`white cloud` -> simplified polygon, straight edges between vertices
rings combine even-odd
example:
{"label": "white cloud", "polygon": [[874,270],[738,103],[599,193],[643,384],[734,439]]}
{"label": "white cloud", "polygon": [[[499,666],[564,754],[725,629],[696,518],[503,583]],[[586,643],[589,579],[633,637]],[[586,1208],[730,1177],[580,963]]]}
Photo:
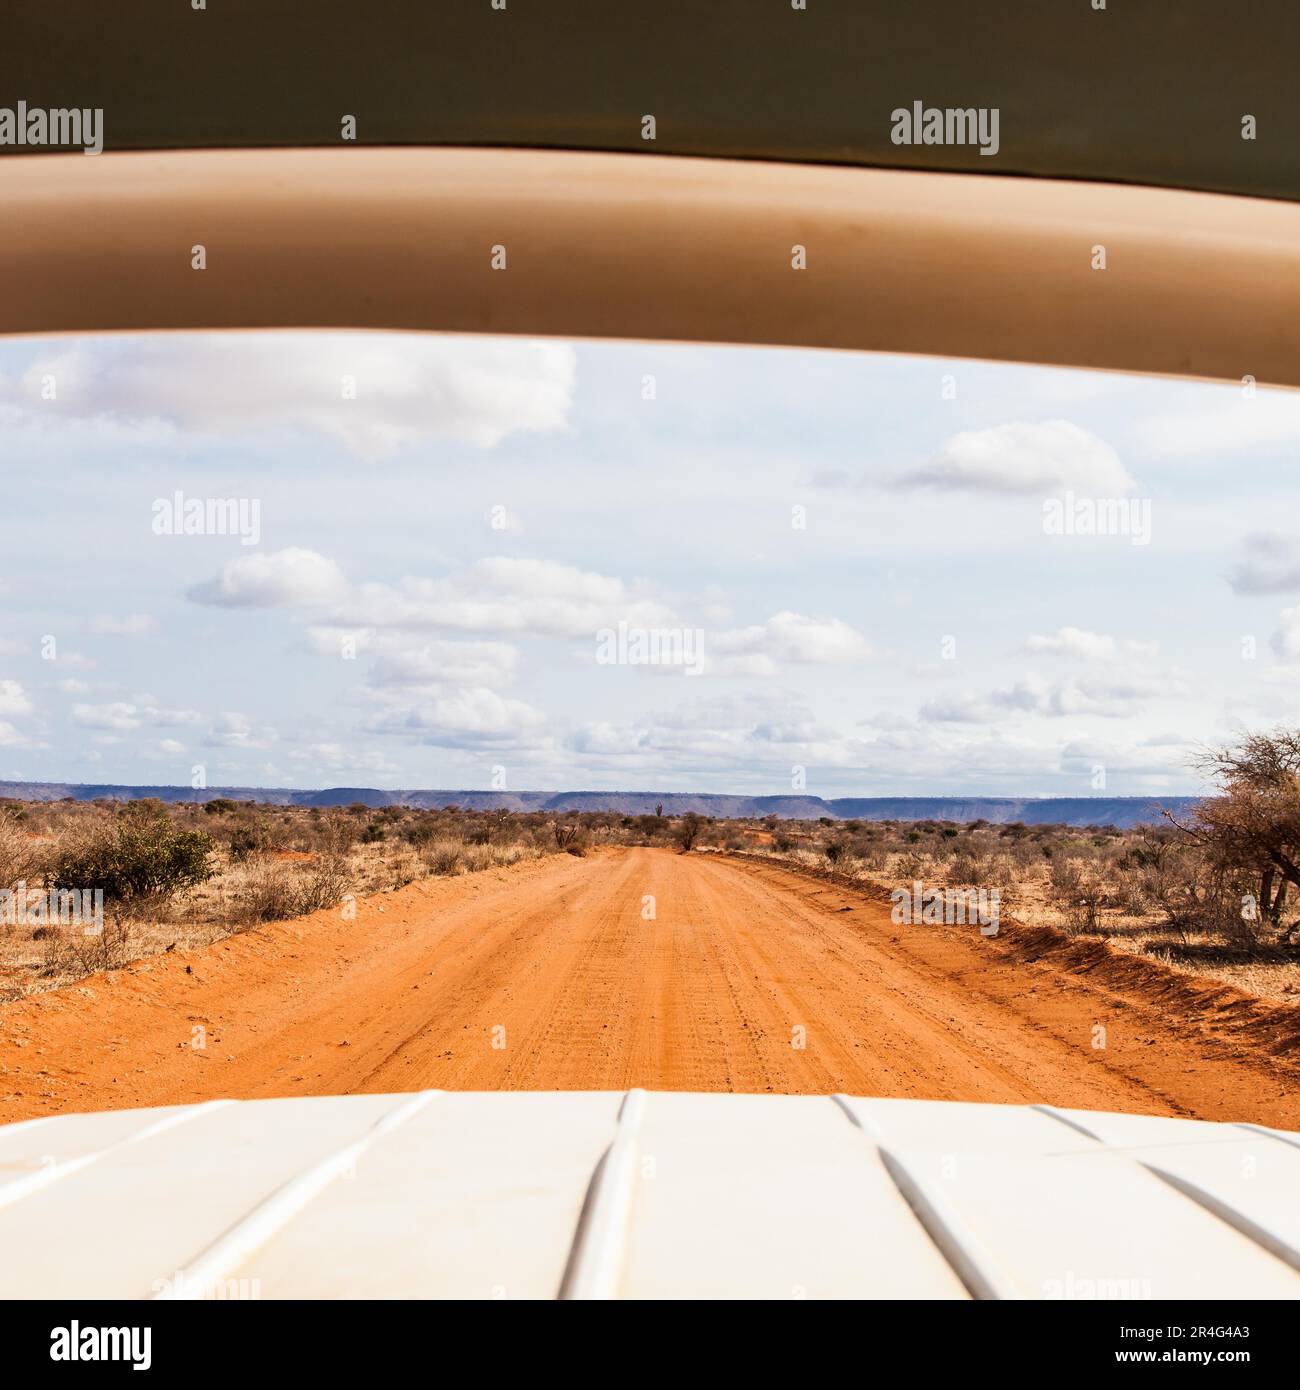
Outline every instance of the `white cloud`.
{"label": "white cloud", "polygon": [[73,706],[72,717],[75,723],[84,728],[118,731],[131,731],[139,728],[143,721],[139,710],[135,705],[127,702],[115,702],[104,705],[95,705],[80,703]]}
{"label": "white cloud", "polygon": [[1182,459],[1261,451],[1300,441],[1300,396],[1290,391],[1266,390],[1249,397],[1236,388],[1199,388],[1186,408],[1148,417],[1135,424],[1131,434],[1139,450],[1146,456]]}
{"label": "white cloud", "polygon": [[922,704],[917,716],[924,723],[994,723],[1016,714],[1053,718],[1072,718],[1092,715],[1107,718],[1132,717],[1145,701],[1186,698],[1190,692],[1186,682],[1176,676],[1146,672],[1118,673],[1097,677],[1086,677],[1061,681],[1048,681],[1032,675],[984,695],[971,692],[936,697]]}
{"label": "white cloud", "polygon": [[1300,660],[1300,606],[1283,609],[1280,615],[1281,627],[1273,634],[1272,645],[1274,650],[1282,661],[1292,662]]}
{"label": "white cloud", "polygon": [[146,725],[163,728],[198,724],[202,718],[197,711],[185,709],[167,710],[152,704],[127,701],[117,701],[98,705],[86,703],[75,704],[72,709],[72,718],[80,727],[110,731],[131,731]]}
{"label": "white cloud", "polygon": [[198,711],[190,709],[165,709],[152,704],[146,704],[142,711],[144,721],[154,727],[168,727],[191,726],[201,723],[202,717]]}
{"label": "white cloud", "polygon": [[586,766],[607,766],[635,776],[645,769],[657,776],[680,768],[721,773],[729,776],[781,778],[773,790],[789,782],[791,767],[800,764],[834,767],[860,767],[867,761],[869,741],[844,734],[818,721],[802,701],[779,692],[691,700],[633,721],[617,722],[609,720],[586,722],[570,736],[569,745]]}
{"label": "white cloud", "polygon": [[[617,578],[547,561],[513,557],[488,557],[441,579],[406,577],[396,584],[366,583],[350,587],[336,563],[315,551],[293,548],[271,553],[241,556],[227,562],[215,578],[190,588],[189,598],[202,604],[233,607],[328,607],[324,622],[309,629],[308,644],[319,654],[337,655],[342,638],[351,637],[360,649],[377,646],[380,632],[436,630],[570,637],[587,636],[623,620],[633,626],[658,627],[676,623],[672,610],[657,597]],[[450,656],[451,647],[442,647],[441,655]],[[430,647],[433,660],[441,649]]]}
{"label": "white cloud", "polygon": [[0,684],[0,715],[22,715],[30,713],[32,709],[31,702],[20,682],[10,679],[1,679]]}
{"label": "white cloud", "polygon": [[242,555],[226,562],[214,579],[194,586],[187,593],[193,602],[222,607],[270,607],[317,606],[336,601],[344,595],[348,586],[342,572],[334,561],[314,551],[301,548],[288,548],[275,552]]}
{"label": "white cloud", "polygon": [[1032,654],[1044,654],[1076,657],[1086,660],[1108,660],[1116,656],[1116,645],[1113,637],[1067,626],[1060,628],[1054,636],[1032,634],[1027,637],[1023,645],[1023,650]]}
{"label": "white cloud", "polygon": [[1129,493],[1137,486],[1112,448],[1096,436],[1066,420],[1040,422],[1015,422],[982,430],[961,432],[950,437],[933,458],[904,472],[899,480],[903,485],[941,489],[999,493],[1046,494],[1069,488],[1101,496],[1115,496]]}
{"label": "white cloud", "polygon": [[306,647],[315,655],[339,659],[347,643],[353,656],[369,655],[374,658],[367,677],[373,690],[395,689],[407,696],[411,688],[456,685],[505,686],[518,678],[521,658],[517,648],[505,642],[435,639],[400,629],[384,630],[313,625],[306,630]]}
{"label": "white cloud", "polygon": [[814,618],[783,610],[762,624],[720,633],[705,642],[705,653],[715,652],[728,659],[713,668],[721,673],[758,676],[774,674],[782,663],[827,665],[858,662],[871,658],[871,648],[862,634],[840,619],[830,617]]}
{"label": "white cloud", "polygon": [[401,772],[401,764],[394,763],[378,751],[350,748],[333,741],[323,741],[310,744],[303,748],[291,750],[289,757],[295,762],[311,764],[313,768],[329,773],[343,771],[390,775]]}
{"label": "white cloud", "polygon": [[1126,743],[1092,736],[1070,739],[1061,748],[1061,771],[1083,778],[1088,777],[1096,766],[1103,766],[1108,774],[1127,773],[1144,773],[1149,787],[1156,788],[1171,781],[1170,774],[1184,771],[1197,742],[1173,734]]}
{"label": "white cloud", "polygon": [[523,701],[507,698],[484,687],[432,692],[418,703],[409,707],[389,710],[371,721],[367,726],[371,732],[404,736],[416,742],[444,747],[512,746],[518,743],[536,745],[549,724],[546,716]]}
{"label": "white cloud", "polygon": [[276,735],[272,730],[255,728],[248,717],[238,712],[223,712],[217,716],[205,741],[206,745],[212,747],[230,747],[248,749],[258,749],[267,747],[275,741]]}
{"label": "white cloud", "polygon": [[434,641],[408,647],[384,641],[387,634],[381,634],[375,662],[369,677],[371,684],[378,687],[422,685],[470,685],[493,686],[508,684],[517,678],[519,670],[519,653],[512,645],[496,642]]}
{"label": "white cloud", "polygon": [[1300,592],[1300,542],[1297,538],[1276,533],[1256,533],[1243,538],[1244,555],[1228,572],[1228,581],[1236,593],[1244,595]]}
{"label": "white cloud", "polygon": [[1156,655],[1159,644],[1134,641],[1117,642],[1112,636],[1070,626],[1063,626],[1053,635],[1030,634],[1022,645],[1021,650],[1028,654],[1054,656],[1089,661],[1112,661],[1122,653],[1131,657],[1148,658]]}
{"label": "white cloud", "polygon": [[330,614],[330,624],[343,628],[433,629],[571,637],[590,636],[603,627],[614,627],[621,619],[633,626],[653,627],[672,626],[676,621],[671,610],[658,599],[616,578],[549,561],[510,557],[492,557],[481,560],[455,574],[440,579],[406,578],[397,585],[365,584]]}
{"label": "white cloud", "polygon": [[[424,439],[442,437],[489,449],[516,431],[545,432],[566,428],[572,401],[576,358],[569,344],[511,339],[354,332],[261,332],[157,335],[61,348],[35,360],[19,381],[0,388],[0,403],[48,422],[52,412],[40,398],[42,378],[52,373],[58,382],[57,419],[90,420],[222,435],[262,428],[305,428],[340,440],[359,457],[373,461]],[[355,383],[352,399],[344,387]]]}

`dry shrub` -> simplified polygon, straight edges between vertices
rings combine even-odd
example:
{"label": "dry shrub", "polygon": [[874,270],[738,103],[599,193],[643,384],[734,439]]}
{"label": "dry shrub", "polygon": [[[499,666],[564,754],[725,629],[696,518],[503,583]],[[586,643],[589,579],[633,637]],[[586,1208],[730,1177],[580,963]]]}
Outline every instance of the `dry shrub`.
{"label": "dry shrub", "polygon": [[297,915],[301,915],[338,904],[348,891],[349,875],[349,862],[345,855],[329,854],[319,857],[309,865],[304,865],[298,870],[300,877],[300,895]]}
{"label": "dry shrub", "polygon": [[47,926],[41,929],[44,947],[41,973],[48,977],[81,976],[120,968],[129,961],[133,934],[131,925],[125,917],[114,915],[105,918],[102,930],[88,934],[82,926]]}
{"label": "dry shrub", "polygon": [[418,854],[402,852],[397,854],[387,865],[390,877],[390,889],[397,890],[425,876],[427,872],[424,862]]}
{"label": "dry shrub", "polygon": [[955,854],[948,868],[946,876],[950,882],[965,885],[979,886],[988,882],[990,864],[989,860],[964,848]]}
{"label": "dry shrub", "polygon": [[418,849],[425,849],[437,836],[437,822],[432,816],[422,815],[403,826],[402,833],[402,838]]}
{"label": "dry shrub", "polygon": [[[438,876],[451,876],[507,866],[525,860],[536,859],[554,851],[555,846],[547,845],[540,847],[531,840],[513,843],[465,844],[451,840],[439,840],[427,847],[421,856],[429,873]],[[566,853],[586,853],[580,846],[571,843],[565,846]]]}
{"label": "dry shrub", "polygon": [[923,853],[916,851],[910,851],[900,856],[895,872],[904,879],[915,880],[924,879],[928,874],[930,866],[928,857]]}
{"label": "dry shrub", "polygon": [[425,849],[422,856],[431,874],[442,876],[455,875],[466,871],[464,863],[465,846],[461,842],[443,839],[432,842]]}
{"label": "dry shrub", "polygon": [[1070,933],[1096,933],[1100,926],[1100,910],[1108,901],[1105,876],[1095,862],[1074,858],[1057,857],[1052,860],[1049,875],[1049,883],[1065,919],[1065,930]]}
{"label": "dry shrub", "polygon": [[82,968],[88,973],[120,968],[129,960],[133,933],[132,926],[126,917],[113,915],[105,918],[101,931],[87,935],[84,930],[73,926],[71,930],[75,940],[75,948]]}
{"label": "dry shrub", "polygon": [[234,893],[233,920],[246,924],[287,920],[338,904],[346,893],[349,880],[348,862],[340,856],[323,856],[307,864],[261,863],[248,871]]}
{"label": "dry shrub", "polygon": [[235,920],[250,924],[287,919],[297,915],[298,891],[297,873],[288,864],[262,863],[245,875],[241,884],[234,889],[235,904],[231,915]]}
{"label": "dry shrub", "polygon": [[40,874],[42,866],[42,858],[39,843],[31,839],[26,829],[9,814],[0,814],[0,889],[12,889],[15,884],[21,881],[28,881]]}

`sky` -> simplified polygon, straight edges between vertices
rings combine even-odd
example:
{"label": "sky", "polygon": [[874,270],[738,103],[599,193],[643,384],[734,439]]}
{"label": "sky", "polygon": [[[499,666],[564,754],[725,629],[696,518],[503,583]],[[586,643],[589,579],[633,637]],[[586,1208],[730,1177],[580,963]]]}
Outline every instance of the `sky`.
{"label": "sky", "polygon": [[363,333],[267,332],[10,339],[0,345],[0,472],[7,563],[0,573],[0,779],[223,786],[696,791],[822,795],[1147,795],[1201,790],[1189,761],[1200,748],[1295,719],[1300,685],[1300,518],[1291,499],[1300,435],[1300,395],[1261,389],[1007,365],[803,350]]}

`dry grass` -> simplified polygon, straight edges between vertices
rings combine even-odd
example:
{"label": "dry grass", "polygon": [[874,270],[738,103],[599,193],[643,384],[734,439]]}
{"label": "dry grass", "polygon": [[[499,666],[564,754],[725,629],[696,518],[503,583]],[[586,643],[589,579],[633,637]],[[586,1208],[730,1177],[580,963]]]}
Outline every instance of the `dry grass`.
{"label": "dry grass", "polygon": [[[242,805],[212,814],[193,804],[167,807],[172,828],[209,835],[211,877],[181,893],[106,905],[104,930],[88,935],[80,925],[34,927],[23,923],[0,924],[0,1001],[61,986],[98,971],[115,969],[138,957],[208,945],[226,936],[343,903],[345,899],[392,891],[425,877],[475,873],[561,852],[552,822],[545,817],[355,808],[337,811]],[[63,848],[85,842],[123,812],[112,803],[9,804],[0,811],[0,888],[26,881],[31,892],[43,888]],[[581,839],[610,834],[612,822],[581,826]]]}
{"label": "dry grass", "polygon": [[[148,903],[111,905],[103,939],[80,938],[76,928],[39,931],[0,924],[0,1000],[54,987],[134,957],[210,944],[224,936],[336,904],[347,894],[362,897],[392,890],[426,877],[475,873],[557,853],[583,854],[589,846],[614,843],[681,847],[683,819],[596,813],[565,815],[353,807],[326,809],[226,803],[210,811],[190,803],[166,808],[175,829],[209,835],[213,876],[183,894]],[[694,850],[730,849],[770,856],[879,891],[920,880],[928,888],[997,888],[1003,913],[1023,923],[1106,940],[1114,948],[1281,1003],[1300,1001],[1300,945],[1289,949],[1212,920],[1170,911],[1170,884],[1139,865],[1150,835],[1104,827],[954,825],[937,822],[795,822],[703,820]],[[36,888],[62,845],[83,840],[123,811],[119,804],[63,803],[0,803],[0,889],[23,879]]]}
{"label": "dry grass", "polygon": [[[708,843],[770,857],[828,874],[847,883],[884,891],[919,880],[928,888],[998,888],[1002,913],[1029,927],[1049,926],[1067,934],[1105,940],[1112,948],[1157,961],[1180,973],[1228,984],[1271,1003],[1300,1003],[1300,945],[1289,947],[1264,939],[1247,940],[1192,921],[1173,926],[1168,913],[1152,898],[1150,885],[1132,872],[1126,862],[1143,837],[1139,831],[1081,830],[1058,826],[1007,831],[1007,827],[936,826],[926,830],[909,823],[878,823],[855,833],[839,826],[787,822],[772,830],[742,826],[708,836]],[[827,844],[846,845],[833,861],[825,854]]]}

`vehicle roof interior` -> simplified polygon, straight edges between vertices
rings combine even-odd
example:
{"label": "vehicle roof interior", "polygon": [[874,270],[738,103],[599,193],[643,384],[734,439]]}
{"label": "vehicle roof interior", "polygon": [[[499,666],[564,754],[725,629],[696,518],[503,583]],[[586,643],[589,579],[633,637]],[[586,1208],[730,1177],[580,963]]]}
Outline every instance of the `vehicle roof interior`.
{"label": "vehicle roof interior", "polygon": [[[367,0],[312,0],[213,0],[205,11],[148,0],[114,0],[110,23],[101,0],[49,0],[6,15],[5,92],[32,105],[103,107],[108,150],[338,144],[341,114],[355,114],[360,144],[504,145],[804,161],[1128,182],[1300,199],[1300,105],[1293,100],[1300,11],[1290,0],[1258,0],[1246,10],[1214,0],[1108,4],[1005,0],[994,6],[939,0],[920,6],[889,0],[807,0],[807,9],[743,0],[659,0],[652,5],[594,0],[492,7],[491,0]],[[888,113],[919,100],[937,106],[1000,108],[1000,152],[990,159],[971,146],[894,145]],[[1246,113],[1257,118],[1257,138],[1244,142],[1239,122]],[[655,143],[642,140],[642,115],[657,115]]]}
{"label": "vehicle roof interior", "polygon": [[[61,0],[9,16],[8,89],[32,106],[102,107],[104,155],[0,148],[0,333],[47,333],[179,329],[337,327],[732,342],[980,358],[1300,387],[1300,107],[1292,97],[1300,8],[1269,0],[1242,14],[1213,0],[1095,9],[1018,0],[991,8],[944,0],[926,6],[810,0],[808,10],[734,0],[633,6],[579,0],[543,7],[458,0],[432,7],[401,0],[321,0],[307,11],[287,0],[224,0],[206,10],[119,0],[107,25],[97,0]],[[891,143],[890,111],[914,103],[1000,109],[999,148]],[[510,273],[492,274],[489,255],[506,245]],[[356,142],[339,138],[343,114],[357,117]],[[656,115],[656,140],[641,139],[645,114]],[[201,243],[208,263],[195,274],[190,251]],[[1241,139],[1245,114],[1257,120],[1256,139]]]}

